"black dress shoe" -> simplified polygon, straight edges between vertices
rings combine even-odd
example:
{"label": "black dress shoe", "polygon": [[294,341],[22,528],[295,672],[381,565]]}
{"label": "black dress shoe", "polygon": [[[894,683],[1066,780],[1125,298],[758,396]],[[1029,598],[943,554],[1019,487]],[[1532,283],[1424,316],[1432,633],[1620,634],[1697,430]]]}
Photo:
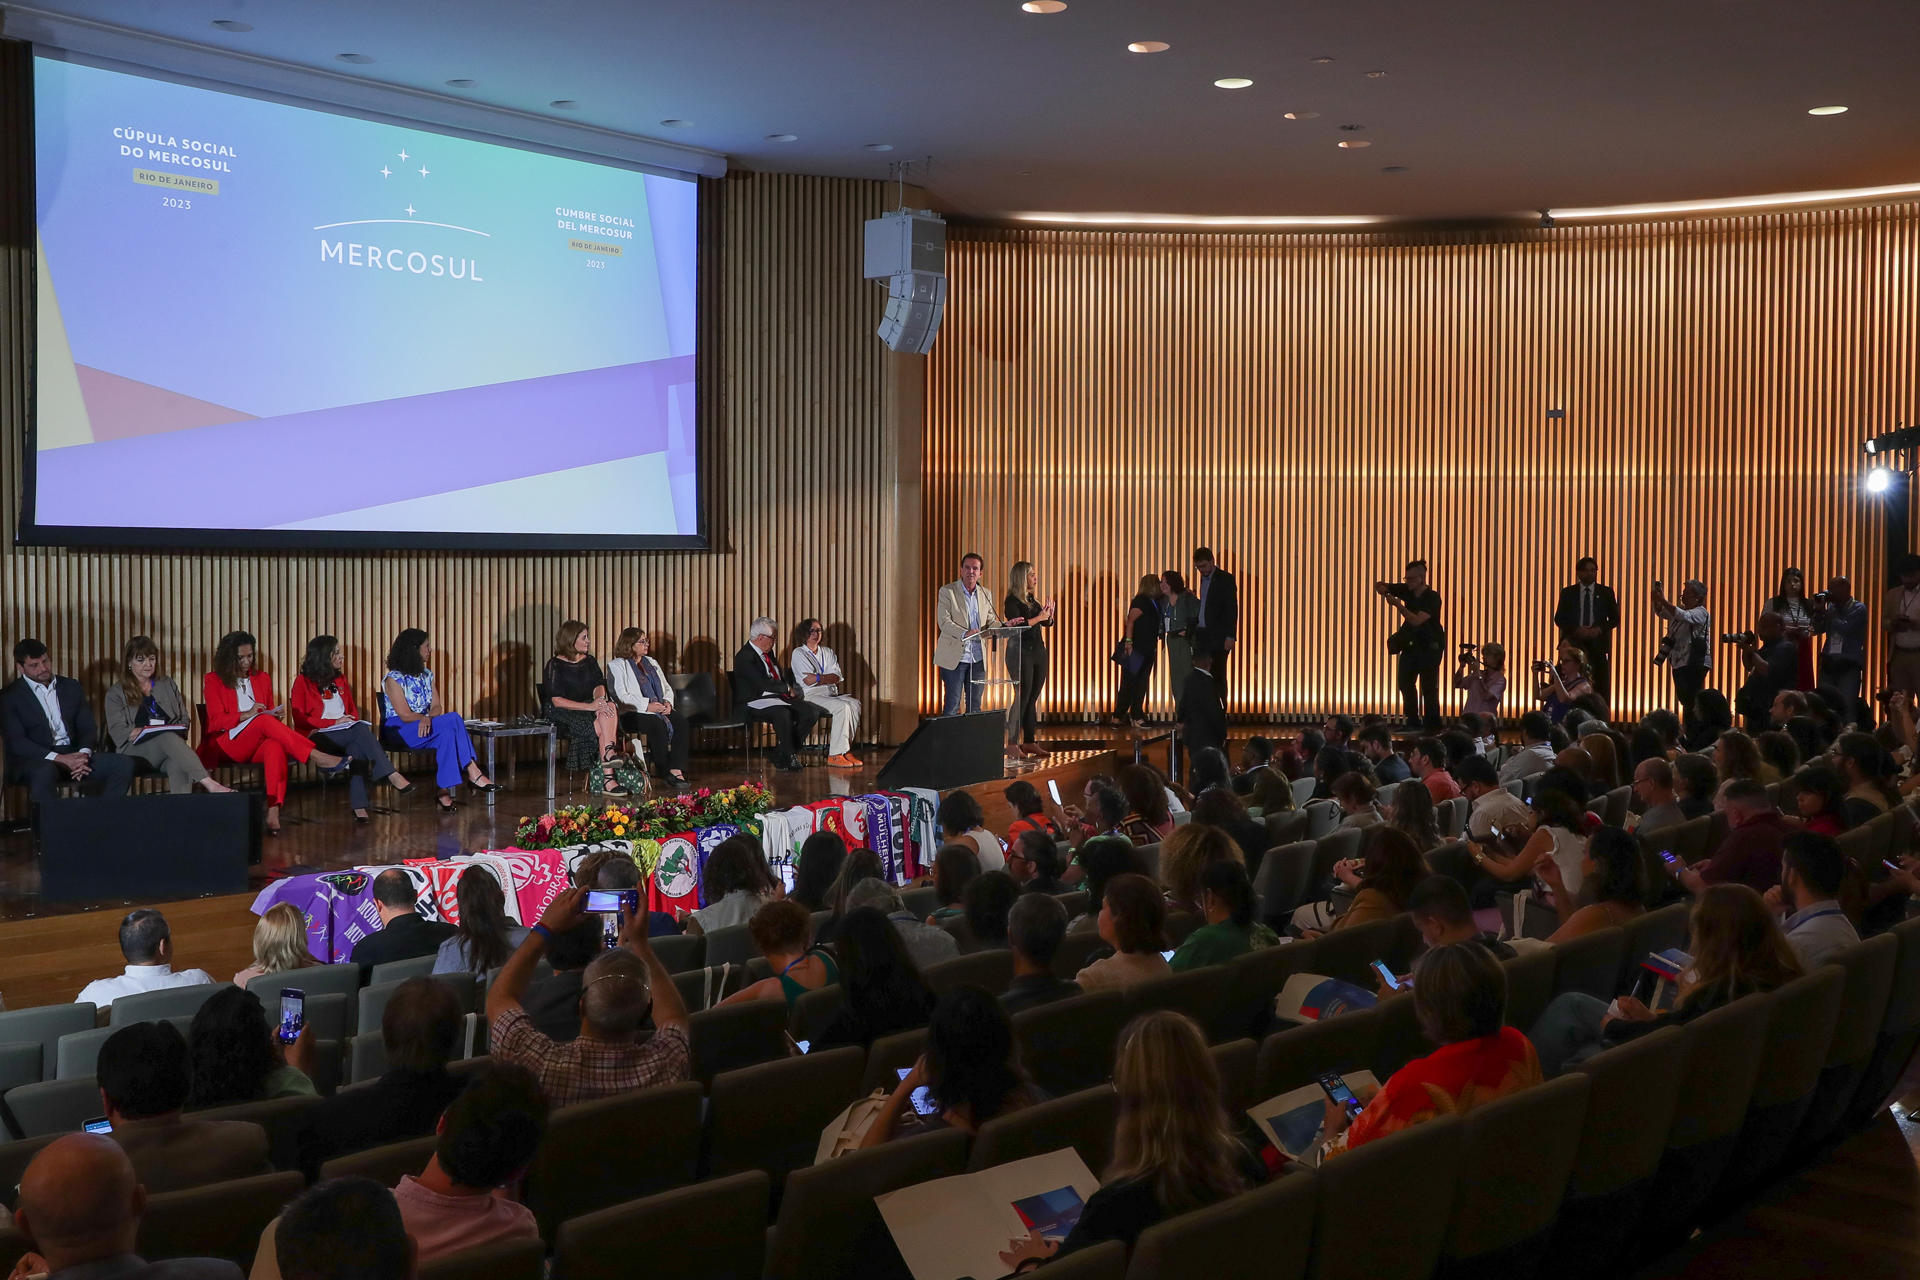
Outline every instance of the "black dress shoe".
{"label": "black dress shoe", "polygon": [[783,762],[776,762],[775,766],[776,770],[794,773],[803,771],[804,767],[797,759],[790,758]]}

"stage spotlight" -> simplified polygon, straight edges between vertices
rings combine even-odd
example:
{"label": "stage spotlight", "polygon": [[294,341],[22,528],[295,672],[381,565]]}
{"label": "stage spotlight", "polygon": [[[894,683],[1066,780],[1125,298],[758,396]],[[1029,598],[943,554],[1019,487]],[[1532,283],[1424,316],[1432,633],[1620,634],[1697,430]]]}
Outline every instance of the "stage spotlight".
{"label": "stage spotlight", "polygon": [[1892,485],[1892,472],[1884,467],[1874,467],[1868,474],[1865,481],[1865,490],[1871,495],[1879,496],[1886,493]]}
{"label": "stage spotlight", "polygon": [[1866,454],[1871,455],[1877,453],[1877,440],[1870,439],[1865,442],[1864,449]]}

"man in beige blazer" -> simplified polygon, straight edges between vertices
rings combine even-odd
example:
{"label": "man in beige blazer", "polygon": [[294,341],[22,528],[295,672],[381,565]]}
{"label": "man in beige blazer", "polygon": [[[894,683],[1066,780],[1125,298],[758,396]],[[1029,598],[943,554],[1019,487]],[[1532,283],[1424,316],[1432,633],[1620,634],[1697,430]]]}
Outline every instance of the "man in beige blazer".
{"label": "man in beige blazer", "polygon": [[938,593],[936,659],[945,692],[943,715],[957,715],[963,707],[968,712],[978,711],[985,677],[983,649],[979,634],[982,629],[1002,625],[989,591],[979,586],[984,564],[979,554],[968,552],[961,561],[959,580],[942,586]]}

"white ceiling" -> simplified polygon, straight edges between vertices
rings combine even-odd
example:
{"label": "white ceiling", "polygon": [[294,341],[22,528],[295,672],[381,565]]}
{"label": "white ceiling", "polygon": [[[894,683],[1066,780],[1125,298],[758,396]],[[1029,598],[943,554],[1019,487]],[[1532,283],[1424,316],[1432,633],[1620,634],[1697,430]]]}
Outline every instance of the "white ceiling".
{"label": "white ceiling", "polygon": [[[36,7],[253,55],[721,151],[748,168],[884,178],[890,160],[933,158],[928,187],[948,211],[992,219],[1024,211],[1384,215],[1468,219],[1538,209],[1920,182],[1920,4],[1913,0],[1366,0],[1072,0],[1063,14],[1030,16],[1013,0],[440,0],[33,0]],[[1223,92],[1210,82],[1230,74],[1253,78],[1252,88]],[[1167,40],[1167,53],[1128,54],[1131,40]],[[1811,118],[1810,106],[1846,104],[1847,115]],[[245,34],[215,29],[214,19],[251,23]],[[335,60],[348,51],[374,59],[356,67]],[[1287,110],[1318,111],[1313,121],[1286,121]],[[1339,150],[1339,138],[1365,139],[1366,149]],[[475,79],[473,89],[447,89],[450,78]]]}

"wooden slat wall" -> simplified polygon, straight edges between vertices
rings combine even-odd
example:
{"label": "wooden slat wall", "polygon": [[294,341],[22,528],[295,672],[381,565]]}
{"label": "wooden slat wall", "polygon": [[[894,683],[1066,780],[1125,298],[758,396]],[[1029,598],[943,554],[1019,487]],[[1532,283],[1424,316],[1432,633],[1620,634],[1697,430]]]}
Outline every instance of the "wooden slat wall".
{"label": "wooden slat wall", "polygon": [[[980,550],[997,594],[1012,560],[1034,559],[1062,609],[1044,712],[1075,715],[1111,709],[1115,669],[1106,661],[1139,574],[1179,566],[1204,542],[1238,578],[1243,613],[1230,710],[1262,715],[1395,711],[1386,608],[1367,589],[1417,555],[1431,560],[1452,640],[1505,640],[1513,690],[1527,689],[1527,663],[1551,653],[1550,611],[1579,554],[1596,554],[1626,613],[1614,650],[1616,707],[1630,717],[1669,701],[1670,685],[1649,663],[1658,633],[1645,598],[1651,580],[1705,579],[1718,630],[1747,627],[1785,564],[1803,566],[1813,584],[1844,571],[1875,606],[1884,569],[1880,519],[1860,493],[1862,438],[1920,416],[1920,204],[1900,204],[1670,223],[1465,234],[1284,235],[956,229],[948,242],[949,308],[926,375],[924,580],[949,581],[963,550]],[[937,680],[922,658],[921,707],[935,705]],[[1731,650],[1717,653],[1718,684],[1732,688]],[[1154,705],[1170,703],[1160,674]]]}
{"label": "wooden slat wall", "polygon": [[[903,455],[889,356],[874,335],[884,295],[861,277],[861,223],[886,207],[885,184],[799,176],[741,174],[705,185],[702,212],[702,414],[714,547],[711,552],[488,555],[423,552],[324,554],[54,550],[13,546],[31,367],[32,208],[23,175],[31,172],[26,46],[0,45],[0,371],[0,526],[0,638],[37,634],[53,646],[62,670],[87,677],[97,696],[114,675],[123,639],[141,631],[156,638],[167,670],[197,679],[219,635],[236,626],[255,632],[283,694],[310,635],[331,631],[348,646],[351,674],[364,690],[397,629],[417,624],[432,632],[436,668],[454,708],[495,715],[524,712],[558,624],[571,615],[589,621],[602,654],[624,624],[653,628],[657,654],[673,669],[727,668],[752,616],[769,612],[787,629],[803,612],[821,616],[874,726],[885,725],[882,673],[894,662],[903,694],[911,684],[911,658],[888,630],[893,588],[875,566],[917,555],[917,540],[900,543],[894,476]],[[903,445],[910,466],[917,449],[917,407]],[[529,423],[529,448],[543,426]]]}

